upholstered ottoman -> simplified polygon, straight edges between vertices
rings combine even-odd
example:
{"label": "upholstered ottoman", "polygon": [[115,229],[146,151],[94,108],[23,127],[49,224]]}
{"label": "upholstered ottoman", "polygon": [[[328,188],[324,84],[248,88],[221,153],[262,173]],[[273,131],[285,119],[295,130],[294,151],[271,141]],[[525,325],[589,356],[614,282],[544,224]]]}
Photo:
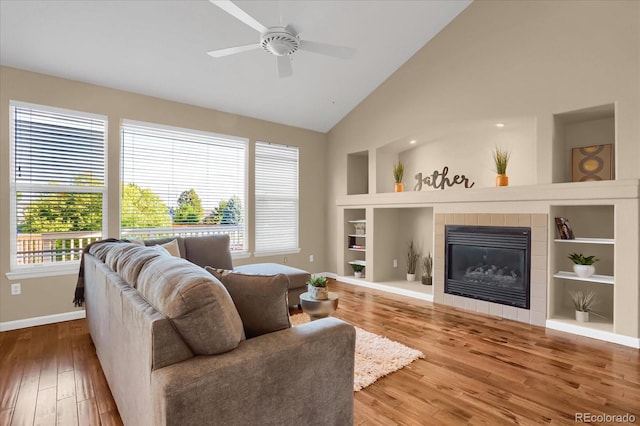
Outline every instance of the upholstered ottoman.
{"label": "upholstered ottoman", "polygon": [[234,271],[247,274],[262,275],[267,275],[284,274],[289,278],[288,291],[288,301],[289,307],[298,307],[300,303],[299,295],[306,291],[306,284],[310,277],[310,272],[280,264],[272,263],[258,263],[256,264],[251,264],[234,267]]}

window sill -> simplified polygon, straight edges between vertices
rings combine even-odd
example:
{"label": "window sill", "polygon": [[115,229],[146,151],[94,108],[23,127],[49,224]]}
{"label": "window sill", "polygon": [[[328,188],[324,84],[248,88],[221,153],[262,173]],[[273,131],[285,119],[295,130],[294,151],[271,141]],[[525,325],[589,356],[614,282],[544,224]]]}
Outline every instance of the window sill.
{"label": "window sill", "polygon": [[68,275],[77,275],[79,271],[79,267],[80,263],[77,261],[63,265],[53,266],[37,266],[21,268],[5,273],[6,279],[13,280],[39,278]]}
{"label": "window sill", "polygon": [[297,254],[301,252],[301,248],[295,248],[297,249],[293,249],[274,251],[270,251],[254,252],[254,257],[261,257],[274,256],[290,254]]}

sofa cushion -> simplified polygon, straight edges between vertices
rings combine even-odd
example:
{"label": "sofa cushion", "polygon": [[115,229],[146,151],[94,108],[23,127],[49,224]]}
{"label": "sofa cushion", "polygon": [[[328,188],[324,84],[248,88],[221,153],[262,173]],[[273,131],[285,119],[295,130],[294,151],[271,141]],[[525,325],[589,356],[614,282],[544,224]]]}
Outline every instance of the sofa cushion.
{"label": "sofa cushion", "polygon": [[225,287],[205,270],[181,258],[160,256],[146,263],[138,277],[137,288],[150,304],[170,319],[178,332],[193,352],[198,355],[211,355],[233,350],[245,337],[242,322],[235,306]]}
{"label": "sofa cushion", "polygon": [[208,266],[204,268],[221,281],[228,291],[239,313],[243,323],[246,337],[249,338],[291,327],[290,326],[287,295],[288,278],[283,274],[271,275],[248,275],[220,269],[215,269]]}
{"label": "sofa cushion", "polygon": [[185,248],[184,257],[193,263],[202,267],[209,266],[216,268],[232,270],[233,268],[231,253],[229,249],[230,239],[228,234],[217,234],[208,236],[196,237],[186,237],[183,239]]}
{"label": "sofa cushion", "polygon": [[305,288],[308,280],[310,279],[310,273],[306,271],[285,265],[274,263],[258,263],[254,264],[250,264],[238,266],[233,271],[246,274],[269,275],[284,274],[289,278],[288,287],[290,289],[301,288]]}
{"label": "sofa cushion", "polygon": [[146,263],[151,260],[159,256],[170,256],[169,252],[161,246],[148,247],[142,246],[138,246],[123,252],[117,257],[115,270],[126,283],[136,288],[139,274]]}
{"label": "sofa cushion", "polygon": [[134,243],[124,242],[120,242],[118,243],[113,243],[113,244],[107,253],[104,261],[109,268],[113,271],[117,271],[117,265],[118,259],[126,253],[140,248],[142,247]]}
{"label": "sofa cushion", "polygon": [[113,242],[96,242],[91,244],[89,249],[89,253],[97,258],[103,262],[105,262],[108,252],[119,243]]}

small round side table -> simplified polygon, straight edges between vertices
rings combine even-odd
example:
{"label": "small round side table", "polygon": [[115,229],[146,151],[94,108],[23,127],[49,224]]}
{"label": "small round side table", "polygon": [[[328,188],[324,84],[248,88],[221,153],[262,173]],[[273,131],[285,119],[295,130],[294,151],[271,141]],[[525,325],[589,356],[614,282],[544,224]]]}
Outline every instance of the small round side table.
{"label": "small round side table", "polygon": [[330,291],[326,300],[312,298],[308,292],[305,292],[300,295],[300,303],[303,311],[309,315],[312,320],[328,317],[337,309],[339,298],[338,294]]}

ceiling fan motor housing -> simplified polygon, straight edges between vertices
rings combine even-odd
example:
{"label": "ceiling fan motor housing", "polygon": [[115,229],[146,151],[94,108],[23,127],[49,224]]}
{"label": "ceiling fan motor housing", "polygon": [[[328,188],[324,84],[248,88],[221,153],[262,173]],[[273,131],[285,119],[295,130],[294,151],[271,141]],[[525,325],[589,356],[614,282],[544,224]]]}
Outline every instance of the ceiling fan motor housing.
{"label": "ceiling fan motor housing", "polygon": [[290,55],[297,51],[299,47],[299,37],[295,34],[282,27],[273,27],[261,35],[260,42],[261,47],[266,51],[276,56],[283,56]]}

